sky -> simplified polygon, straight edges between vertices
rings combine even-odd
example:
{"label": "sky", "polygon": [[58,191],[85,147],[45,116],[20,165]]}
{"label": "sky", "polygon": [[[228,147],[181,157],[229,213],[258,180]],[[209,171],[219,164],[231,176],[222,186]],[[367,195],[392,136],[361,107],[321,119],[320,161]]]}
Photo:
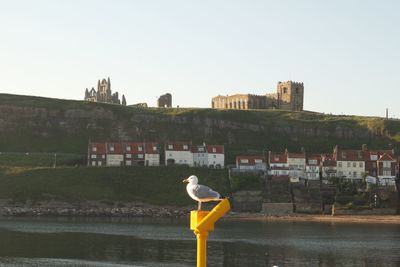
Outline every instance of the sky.
{"label": "sky", "polygon": [[305,88],[304,109],[323,113],[380,116],[384,116],[387,107],[390,117],[400,118],[400,24],[399,13],[400,1],[344,0],[329,1],[317,0],[281,0],[277,1],[259,0],[113,0],[34,0],[0,0],[0,93],[31,95],[57,98],[83,100],[85,88],[97,87],[97,79],[110,77],[113,91],[125,94],[128,104],[147,102],[149,106],[155,106],[157,97],[168,92],[172,94],[173,106],[188,107],[210,107],[212,96],[240,93],[264,94],[276,92],[276,82],[289,80],[303,82]]}

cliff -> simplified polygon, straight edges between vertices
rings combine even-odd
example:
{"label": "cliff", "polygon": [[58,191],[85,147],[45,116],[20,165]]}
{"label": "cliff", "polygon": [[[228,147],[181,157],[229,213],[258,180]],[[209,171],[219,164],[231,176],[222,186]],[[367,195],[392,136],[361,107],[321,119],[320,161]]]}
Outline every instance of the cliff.
{"label": "cliff", "polygon": [[161,143],[170,140],[176,140],[222,144],[226,146],[228,163],[233,163],[235,155],[247,153],[261,153],[265,150],[282,150],[286,148],[293,151],[298,151],[303,147],[306,151],[321,152],[331,152],[334,145],[338,145],[342,148],[359,148],[365,143],[370,148],[398,148],[400,139],[400,121],[373,117],[338,116],[309,112],[294,112],[274,110],[253,111],[173,108],[136,108],[117,105],[16,95],[0,94],[0,151],[17,152],[47,152],[86,153],[88,141],[157,141]]}

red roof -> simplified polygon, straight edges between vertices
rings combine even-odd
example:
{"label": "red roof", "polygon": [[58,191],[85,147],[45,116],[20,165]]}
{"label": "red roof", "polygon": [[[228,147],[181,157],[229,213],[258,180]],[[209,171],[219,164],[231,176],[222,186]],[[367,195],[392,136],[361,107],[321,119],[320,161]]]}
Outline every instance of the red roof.
{"label": "red roof", "polygon": [[337,162],[335,160],[327,159],[328,160],[324,160],[322,164],[324,164],[322,165],[326,167],[331,166],[337,166]]}
{"label": "red roof", "polygon": [[224,146],[222,145],[207,145],[206,148],[207,148],[207,152],[209,153],[220,154],[224,154]]}
{"label": "red roof", "polygon": [[124,151],[122,143],[106,143],[107,145],[107,153],[110,154],[123,154],[123,150]]}
{"label": "red roof", "polygon": [[154,142],[147,142],[149,143],[144,143],[145,149],[145,153],[148,154],[159,154],[159,144]]}
{"label": "red roof", "polygon": [[[319,166],[321,161],[321,156],[308,156],[307,159],[306,164],[312,166]],[[310,161],[313,161],[311,160],[315,160],[315,163],[310,163]]]}
{"label": "red roof", "polygon": [[393,157],[388,154],[384,153],[386,154],[384,154],[380,157],[378,161],[394,161]]}
{"label": "red roof", "polygon": [[[165,151],[190,151],[191,149],[191,144],[188,142],[166,142],[165,145]],[[172,146],[172,148],[169,148],[169,146]],[[187,149],[185,147],[186,145]]]}
{"label": "red roof", "polygon": [[[263,164],[264,162],[265,164],[265,158],[262,156],[237,156],[236,159],[236,163],[239,165],[253,165],[257,164],[254,162],[257,160],[261,160]],[[246,163],[242,162],[242,160],[247,160],[248,162]]]}
{"label": "red roof", "polygon": [[[131,142],[129,143],[125,143],[125,153],[130,154],[143,154],[144,152],[144,147],[143,143]],[[130,151],[129,149],[130,146]]]}
{"label": "red roof", "polygon": [[286,154],[282,153],[270,153],[269,160],[270,163],[287,163],[287,158]]}
{"label": "red roof", "polygon": [[206,153],[207,151],[205,146],[203,145],[194,145],[196,146],[192,146],[191,149],[192,153]]}
{"label": "red roof", "polygon": [[366,153],[362,150],[338,150],[336,157],[336,160],[339,161],[364,161],[365,159],[365,155]]}
{"label": "red roof", "polygon": [[[106,152],[106,148],[105,143],[90,143],[89,146],[89,153],[92,154],[105,154]],[[94,151],[95,150],[97,151]]]}

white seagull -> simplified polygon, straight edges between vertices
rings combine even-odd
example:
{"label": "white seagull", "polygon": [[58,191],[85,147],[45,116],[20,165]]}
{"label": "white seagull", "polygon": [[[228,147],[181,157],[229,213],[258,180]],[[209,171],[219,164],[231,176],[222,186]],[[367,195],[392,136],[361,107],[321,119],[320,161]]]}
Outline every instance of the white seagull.
{"label": "white seagull", "polygon": [[201,208],[201,203],[203,202],[216,201],[222,201],[221,197],[219,193],[204,185],[202,185],[198,184],[198,179],[195,175],[191,175],[190,177],[182,181],[187,183],[189,184],[185,187],[190,197],[195,200],[198,201],[198,209],[200,212]]}

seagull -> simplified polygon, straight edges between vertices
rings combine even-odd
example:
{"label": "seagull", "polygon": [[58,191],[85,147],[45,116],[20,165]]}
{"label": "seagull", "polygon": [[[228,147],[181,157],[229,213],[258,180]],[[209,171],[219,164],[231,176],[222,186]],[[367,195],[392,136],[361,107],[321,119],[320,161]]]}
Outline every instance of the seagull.
{"label": "seagull", "polygon": [[216,201],[221,201],[221,195],[217,192],[208,187],[207,186],[198,184],[198,179],[195,175],[191,175],[190,177],[182,181],[187,183],[189,184],[185,187],[190,197],[195,200],[198,201],[198,211],[202,210],[201,209],[201,203],[203,202]]}

